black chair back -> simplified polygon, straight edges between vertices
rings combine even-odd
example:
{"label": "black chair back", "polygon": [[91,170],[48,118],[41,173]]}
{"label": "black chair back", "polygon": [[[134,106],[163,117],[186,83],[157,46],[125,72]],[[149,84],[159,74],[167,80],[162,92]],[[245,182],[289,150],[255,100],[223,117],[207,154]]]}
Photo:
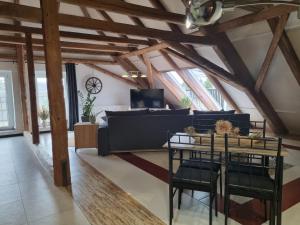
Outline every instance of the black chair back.
{"label": "black chair back", "polygon": [[[185,134],[175,134],[168,132],[168,139],[169,161],[169,177],[172,178],[173,174],[173,161],[177,160],[181,163],[179,163],[180,167],[183,161],[195,161],[204,160],[208,161],[210,166],[209,168],[211,173],[213,173],[214,163],[219,160],[219,153],[214,153],[214,134],[191,135]],[[191,153],[191,152],[196,153],[201,153],[203,157],[197,159],[189,156],[191,154],[185,154],[186,152]],[[191,150],[199,148],[197,150]]]}
{"label": "black chair back", "polygon": [[[252,138],[248,137],[244,138],[237,138],[229,137],[228,134],[225,134],[225,175],[234,167],[235,169],[234,173],[245,173],[245,168],[247,168],[247,174],[251,176],[265,176],[266,171],[269,176],[271,171],[274,171],[274,191],[276,191],[278,185],[282,180],[282,161],[281,152],[282,138]],[[244,147],[250,149],[257,150],[257,153],[250,154],[238,153],[231,154],[229,149],[238,146],[242,149]],[[264,154],[264,151],[274,151],[274,156],[269,156],[266,154]],[[243,144],[243,140],[247,142],[247,144]],[[268,159],[273,158],[272,162]],[[228,177],[226,175],[226,180]],[[228,143],[231,141],[232,143]]]}

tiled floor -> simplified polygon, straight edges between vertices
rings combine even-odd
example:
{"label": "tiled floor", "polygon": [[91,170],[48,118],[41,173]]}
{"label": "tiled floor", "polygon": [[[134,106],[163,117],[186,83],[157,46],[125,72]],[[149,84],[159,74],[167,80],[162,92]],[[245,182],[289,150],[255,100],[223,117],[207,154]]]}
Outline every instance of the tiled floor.
{"label": "tiled floor", "polygon": [[88,225],[89,223],[80,210],[75,204],[70,194],[63,188],[58,188],[54,186],[50,175],[46,173],[39,163],[37,159],[33,154],[23,137],[16,137],[14,138],[6,138],[0,139],[0,221],[0,225]]}

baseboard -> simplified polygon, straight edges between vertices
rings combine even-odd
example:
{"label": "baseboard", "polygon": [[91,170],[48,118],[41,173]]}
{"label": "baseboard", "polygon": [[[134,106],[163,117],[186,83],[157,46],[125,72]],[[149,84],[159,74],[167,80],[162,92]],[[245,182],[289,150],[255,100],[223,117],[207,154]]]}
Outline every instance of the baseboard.
{"label": "baseboard", "polygon": [[11,137],[24,136],[24,134],[22,133],[14,133],[10,134],[5,134],[1,135],[0,133],[0,138],[7,138]]}

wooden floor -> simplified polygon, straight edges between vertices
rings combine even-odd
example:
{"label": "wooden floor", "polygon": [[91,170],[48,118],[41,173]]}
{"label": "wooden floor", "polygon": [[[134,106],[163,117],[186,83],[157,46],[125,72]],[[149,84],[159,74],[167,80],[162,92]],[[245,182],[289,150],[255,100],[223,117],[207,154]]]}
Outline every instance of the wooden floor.
{"label": "wooden floor", "polygon": [[148,210],[134,199],[88,164],[79,158],[79,156],[72,151],[70,151],[70,156],[72,180],[72,194],[75,201],[92,225],[160,225],[164,224],[160,219],[155,216]]}

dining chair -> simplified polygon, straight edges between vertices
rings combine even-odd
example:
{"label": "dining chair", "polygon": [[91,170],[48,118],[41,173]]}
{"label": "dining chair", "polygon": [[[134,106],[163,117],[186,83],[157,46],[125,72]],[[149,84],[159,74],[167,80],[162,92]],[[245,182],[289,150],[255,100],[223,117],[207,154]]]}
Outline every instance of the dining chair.
{"label": "dining chair", "polygon": [[[234,153],[238,160],[232,160],[231,153],[237,146],[229,143],[229,139],[235,139],[233,138],[229,138],[227,134],[225,136],[225,188],[224,201],[225,225],[229,224],[228,223],[230,196],[233,195],[254,198],[265,201],[270,201],[270,225],[275,225],[276,214],[277,216],[277,225],[281,218],[281,196],[283,165],[283,159],[281,156],[281,150],[282,138],[261,138],[257,140],[255,139],[247,138],[248,142],[252,142],[250,148],[257,150],[257,154],[253,154],[253,160],[249,160],[249,156],[247,154],[239,153]],[[255,157],[259,160],[266,150],[270,151],[274,151],[273,162],[275,163],[256,163]],[[242,141],[236,138],[240,149],[244,147],[241,143]],[[258,141],[262,143],[258,148],[258,145],[253,146],[253,143]],[[271,170],[275,171],[274,177],[269,174]],[[242,160],[244,156],[246,160]],[[270,146],[276,146],[271,148]]]}
{"label": "dining chair", "polygon": [[[174,135],[168,134],[169,165],[169,224],[172,225],[173,215],[173,198],[178,190],[178,207],[180,210],[181,201],[183,190],[195,190],[209,193],[209,224],[212,224],[213,207],[213,203],[215,203],[215,215],[217,216],[218,209],[217,196],[217,184],[218,174],[213,170],[216,153],[214,155],[214,136],[213,134],[205,136],[205,143],[195,143],[195,136],[183,134],[182,135],[178,134]],[[203,152],[207,152],[206,153],[210,160],[208,164],[206,169],[204,169],[193,167],[189,167],[183,166],[183,162],[188,162],[186,161],[195,162],[189,158],[189,154],[184,154],[190,149],[194,149],[200,146],[204,148]],[[179,167],[174,174],[173,161],[179,161]]]}

